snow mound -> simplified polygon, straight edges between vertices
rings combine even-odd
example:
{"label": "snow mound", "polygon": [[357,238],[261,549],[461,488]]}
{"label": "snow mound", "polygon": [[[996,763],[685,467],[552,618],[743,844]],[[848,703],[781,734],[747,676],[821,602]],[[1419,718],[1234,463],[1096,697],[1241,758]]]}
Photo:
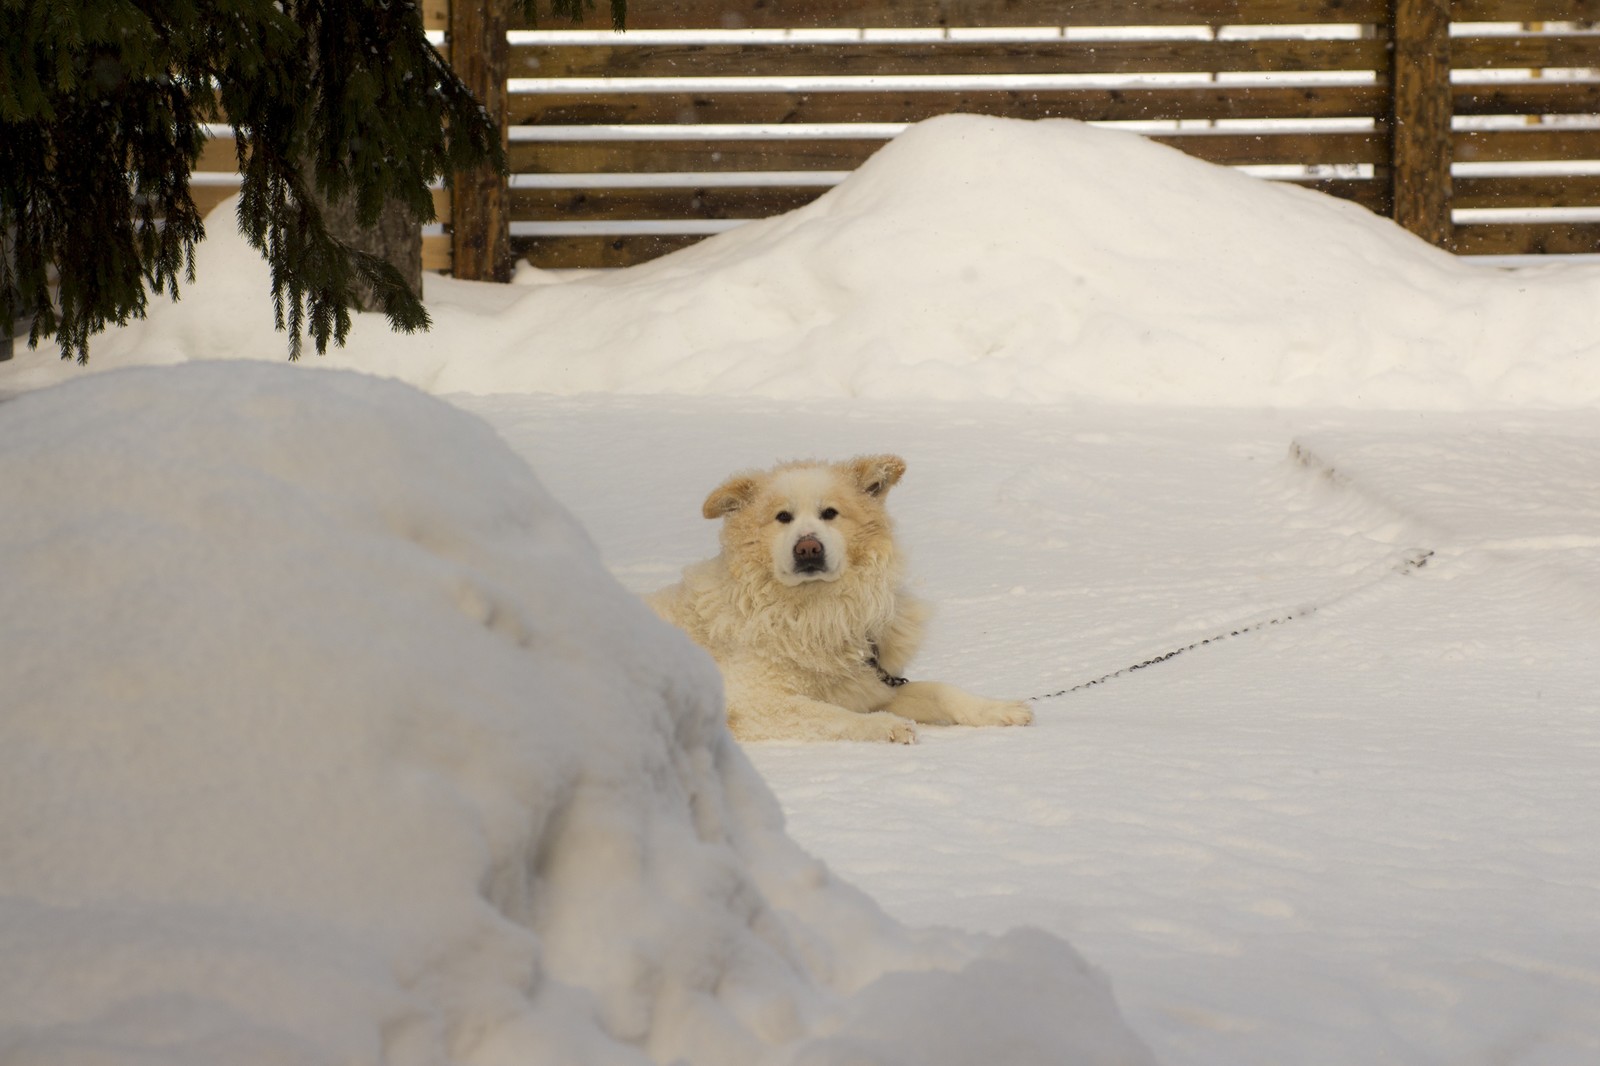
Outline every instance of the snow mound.
{"label": "snow mound", "polygon": [[531,390],[755,394],[769,397],[1053,401],[1076,399],[1159,405],[1456,408],[1593,405],[1600,400],[1600,268],[1509,272],[1446,254],[1354,204],[1209,164],[1143,138],[1066,121],[1027,122],[956,115],[927,121],[894,140],[827,196],[784,217],[737,230],[609,282],[545,287],[507,317],[540,343],[499,358],[450,364],[440,384],[470,392],[501,381]]}
{"label": "snow mound", "polygon": [[0,403],[0,644],[0,781],[0,1059],[9,1064],[620,1064],[1149,1062],[1100,981],[1064,943],[1034,931],[993,938],[902,928],[788,841],[776,803],[724,727],[714,666],[608,577],[585,535],[486,424],[392,381],[275,366],[214,364],[110,373]]}
{"label": "snow mound", "polygon": [[[608,392],[895,400],[1059,402],[1079,399],[1157,405],[1461,410],[1600,406],[1600,266],[1570,261],[1510,270],[1445,254],[1356,205],[1206,163],[1140,137],[1063,120],[1034,122],[951,115],[910,128],[820,200],[786,215],[749,224],[642,267],[561,282],[527,271],[536,284],[507,287],[429,279],[432,334],[395,338],[377,316],[363,316],[347,348],[324,361],[397,377],[434,392]],[[272,330],[265,266],[234,232],[227,204],[216,212],[199,258],[200,281],[178,305],[155,299],[148,319],[98,339],[91,356],[98,367],[226,356],[282,360],[285,340]],[[75,372],[35,353],[0,378],[0,388],[28,387]]]}

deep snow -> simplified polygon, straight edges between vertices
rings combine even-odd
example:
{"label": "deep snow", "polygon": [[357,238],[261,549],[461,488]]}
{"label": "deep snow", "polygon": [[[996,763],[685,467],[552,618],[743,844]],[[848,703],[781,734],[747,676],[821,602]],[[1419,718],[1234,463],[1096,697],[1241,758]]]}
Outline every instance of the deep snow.
{"label": "deep snow", "polygon": [[[822,1004],[814,1037],[846,1017],[896,1020],[874,1036],[881,1061],[1014,1061],[955,1044],[969,1017],[956,998],[991,990],[969,1009],[1056,1051],[1068,1040],[1124,1037],[1059,940],[909,933],[895,921],[991,933],[1032,924],[1067,940],[1108,976],[1133,1029],[1169,1064],[1532,1063],[1578,1066],[1600,1060],[1600,511],[1593,501],[1600,451],[1600,270],[1562,262],[1512,271],[1448,258],[1354,208],[1210,167],[1133,138],[1076,125],[955,118],[924,123],[815,205],[622,274],[502,289],[431,280],[434,334],[400,339],[363,320],[349,350],[323,361],[402,377],[486,418],[592,535],[608,571],[635,592],[659,587],[715,543],[696,504],[730,469],[798,456],[898,450],[911,467],[893,502],[922,590],[941,610],[917,671],[995,695],[1038,696],[1252,625],[1153,667],[1038,704],[1039,725],[1020,731],[927,730],[920,745],[728,745],[710,730],[639,753],[725,752],[707,788],[729,791],[727,821],[764,827],[718,847],[782,919],[870,975],[936,958],[966,975],[887,980],[861,995],[814,964],[729,982],[742,1025],[776,999]],[[313,608],[361,622],[320,643],[280,634],[251,670],[310,654],[386,690],[438,696],[421,717],[453,736],[473,697],[517,684],[492,661],[468,678],[452,655],[493,645],[483,614],[439,650],[400,630],[462,627],[456,559],[380,572],[376,590],[341,577],[368,543],[418,551],[389,495],[463,539],[477,586],[512,604],[580,584],[616,618],[630,614],[583,547],[521,574],[522,535],[490,517],[538,488],[486,433],[401,390],[338,386],[364,407],[347,429],[307,430],[319,385],[264,416],[247,403],[165,458],[137,446],[140,408],[189,417],[115,375],[93,402],[50,391],[0,404],[0,432],[49,454],[67,447],[45,418],[14,429],[25,401],[102,412],[131,473],[84,485],[31,483],[81,538],[129,513],[137,544],[198,515],[177,543],[213,563],[182,580],[133,583],[168,604]],[[535,961],[552,980],[507,991],[479,947],[445,950],[494,899],[466,862],[430,862],[419,843],[408,867],[386,852],[373,866],[455,886],[435,897],[358,882],[416,927],[334,940],[367,973],[439,974],[412,1005],[426,1034],[475,1018],[484,986],[535,1018],[464,1058],[563,1034],[588,1049],[709,1040],[672,995],[639,1031],[639,959],[701,959],[662,942],[661,880],[581,847],[571,883],[600,901]],[[0,395],[132,363],[281,356],[260,269],[222,222],[183,301],[96,343],[89,373],[37,353],[0,368]],[[230,592],[240,555],[216,532],[215,503],[247,515],[259,479],[210,461],[245,426],[268,458],[327,432],[360,462],[323,474],[324,450],[291,465],[316,484],[336,473],[351,505],[312,525],[279,575]],[[337,794],[343,765],[360,754],[381,797],[394,749],[383,699],[325,712],[350,732],[342,748],[319,716],[274,737],[263,767],[238,776]],[[617,709],[563,758],[488,741],[447,754],[448,824],[424,839],[458,850],[467,825],[529,766],[615,765]],[[113,706],[134,705],[124,658],[27,637],[0,585],[1,668],[34,679],[102,663]],[[116,598],[30,532],[20,543],[60,562],[26,586],[72,632],[114,624]],[[89,1021],[109,984],[84,980],[49,996],[85,1043],[176,1031],[205,1013],[126,1011]],[[198,963],[256,920],[243,873],[203,909],[179,907],[166,927]],[[38,966],[93,976],[80,958],[137,957],[93,911],[54,912]],[[268,1016],[266,1031],[337,1042],[388,1015],[376,992],[337,1022]],[[681,803],[606,786],[600,808],[684,839]],[[110,846],[25,876],[94,885],[144,854]],[[149,661],[166,692],[232,669],[174,646]],[[230,718],[211,723],[190,772],[229,781],[239,739]],[[887,920],[787,844],[746,756],[779,797],[795,840],[893,915]],[[82,771],[50,810],[115,805],[119,790]],[[646,629],[621,627],[662,678],[695,670]],[[993,967],[1044,973],[1083,996],[1008,993]],[[329,849],[276,834],[280,858],[310,884]],[[237,794],[230,825],[280,825],[270,796]],[[778,1044],[780,1059],[849,1062],[860,1046]],[[544,1009],[581,985],[594,1004],[574,1030]],[[186,503],[159,472],[217,468]],[[538,912],[499,949],[512,954],[554,932]],[[329,1004],[347,1002],[346,970],[315,965]],[[215,1013],[203,1030],[233,1040],[255,1023]],[[420,943],[437,944],[442,970],[398,965]],[[676,722],[647,684],[620,699]],[[176,849],[162,884],[182,883],[193,849]],[[0,530],[35,529],[22,508],[0,513]],[[106,765],[99,730],[75,752]],[[295,501],[299,474],[264,498]],[[511,823],[543,807],[495,807]],[[341,929],[342,903],[313,924]]]}
{"label": "deep snow", "polygon": [[786,840],[777,805],[724,727],[714,666],[607,576],[587,538],[485,424],[395,383],[274,366],[194,366],[104,375],[9,401],[0,417],[1,557],[6,560],[0,828],[0,1057],[9,1063],[633,1063],[788,1063],[1149,1062],[1100,981],[1063,942],[1034,931],[991,937],[903,929]]}

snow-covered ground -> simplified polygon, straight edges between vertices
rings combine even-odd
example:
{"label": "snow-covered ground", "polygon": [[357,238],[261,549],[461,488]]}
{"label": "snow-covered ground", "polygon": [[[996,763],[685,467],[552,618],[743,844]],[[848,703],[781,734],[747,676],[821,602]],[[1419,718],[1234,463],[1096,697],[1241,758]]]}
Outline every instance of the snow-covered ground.
{"label": "snow-covered ground", "polygon": [[[1128,137],[1080,127],[955,118],[922,125],[817,204],[621,275],[510,287],[433,284],[434,333],[397,339],[367,321],[331,363],[377,370],[439,393],[498,432],[393,384],[248,366],[97,375],[125,364],[282,355],[264,309],[264,272],[219,232],[185,300],[96,343],[90,374],[33,354],[0,368],[0,395],[79,376],[89,380],[0,403],[0,732],[7,804],[0,805],[0,1060],[131,1062],[143,1051],[257,1062],[296,1046],[297,1061],[568,1061],[1021,1062],[1142,1054],[1063,939],[1105,976],[1132,1031],[1166,1064],[1592,1064],[1600,1055],[1600,269],[1562,263],[1512,272],[1449,259],[1349,206],[1253,181]],[[910,467],[892,502],[920,589],[940,610],[915,671],[998,696],[1041,696],[1032,730],[926,730],[919,745],[734,745],[716,728],[705,666],[609,583],[645,592],[715,548],[697,502],[732,468],[868,451],[898,451]]]}
{"label": "snow-covered ground", "polygon": [[639,591],[666,581],[675,562],[711,550],[712,529],[695,511],[707,471],[751,460],[763,444],[783,454],[898,448],[911,466],[893,502],[923,592],[942,609],[918,672],[1002,696],[1052,693],[1249,624],[1262,627],[1065,696],[1040,701],[1033,731],[927,731],[916,748],[760,744],[750,754],[784,804],[794,838],[905,921],[995,930],[1032,923],[1064,936],[1107,972],[1134,1026],[1166,1063],[1591,1063],[1600,1055],[1600,497],[1600,423],[1589,413],[1453,416],[1171,412],[1096,407],[1017,412],[1012,408],[737,404],[502,398],[469,401],[523,451],[596,537],[612,569]]}

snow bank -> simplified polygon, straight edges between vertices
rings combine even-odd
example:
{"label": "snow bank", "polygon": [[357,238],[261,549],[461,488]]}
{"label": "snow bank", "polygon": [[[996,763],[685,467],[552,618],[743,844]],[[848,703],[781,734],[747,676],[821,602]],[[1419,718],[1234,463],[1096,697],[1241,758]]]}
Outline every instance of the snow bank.
{"label": "snow bank", "polygon": [[[930,120],[903,134],[821,200],[782,217],[753,223],[642,267],[560,283],[506,288],[431,278],[427,296],[437,326],[430,335],[397,339],[372,315],[360,322],[348,348],[325,361],[397,377],[437,392],[606,392],[755,395],[787,399],[848,397],[1049,402],[1077,399],[1168,405],[1460,409],[1600,405],[1600,267],[1569,262],[1512,271],[1451,257],[1354,205],[1208,164],[1136,136],[1063,121],[1027,122],[957,115]],[[233,231],[225,205],[199,258],[201,280],[177,306],[156,299],[149,319],[95,341],[95,365],[240,356],[282,360],[285,342],[271,328],[265,268]],[[72,373],[35,354],[0,378],[0,388],[19,388]]]}
{"label": "snow bank", "polygon": [[1352,204],[1205,163],[1139,137],[1062,121],[1038,123],[949,115],[909,130],[816,204],[645,266],[625,279],[544,289],[510,315],[536,343],[519,352],[450,366],[440,384],[472,392],[498,381],[529,389],[753,394],[778,398],[856,396],[889,399],[1059,401],[1077,398],[1162,405],[1432,408],[1600,404],[1600,268],[1515,274],[1454,258]]}
{"label": "snow bank", "polygon": [[642,1063],[1146,1063],[1100,979],[1063,943],[1035,931],[995,939],[901,928],[787,840],[777,805],[722,725],[715,668],[607,576],[584,534],[485,424],[391,381],[262,365],[206,365],[109,373],[0,403],[0,706],[0,1062],[25,1064]]}

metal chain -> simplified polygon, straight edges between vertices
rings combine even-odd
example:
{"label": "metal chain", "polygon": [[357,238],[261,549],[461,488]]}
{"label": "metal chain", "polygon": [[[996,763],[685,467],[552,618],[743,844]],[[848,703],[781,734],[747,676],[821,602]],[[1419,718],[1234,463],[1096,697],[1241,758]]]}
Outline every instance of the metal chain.
{"label": "metal chain", "polygon": [[1230,638],[1239,636],[1258,630],[1287,623],[1315,612],[1316,608],[1312,606],[1258,623],[1243,626],[1202,639],[1071,687],[1045,694],[1029,697],[1029,702],[1056,698],[1083,690],[1148,667],[1168,661],[1186,652]]}
{"label": "metal chain", "polygon": [[[1288,623],[1315,613],[1319,607],[1312,605],[1291,611],[1264,621],[1240,626],[1168,651],[1157,656],[1058,691],[1029,697],[1029,702],[1051,699],[1078,692],[1172,659],[1184,653],[1234,637]],[[1407,556],[1392,572],[1403,574],[1409,574],[1425,566],[1434,553],[1428,549],[1422,549]]]}

